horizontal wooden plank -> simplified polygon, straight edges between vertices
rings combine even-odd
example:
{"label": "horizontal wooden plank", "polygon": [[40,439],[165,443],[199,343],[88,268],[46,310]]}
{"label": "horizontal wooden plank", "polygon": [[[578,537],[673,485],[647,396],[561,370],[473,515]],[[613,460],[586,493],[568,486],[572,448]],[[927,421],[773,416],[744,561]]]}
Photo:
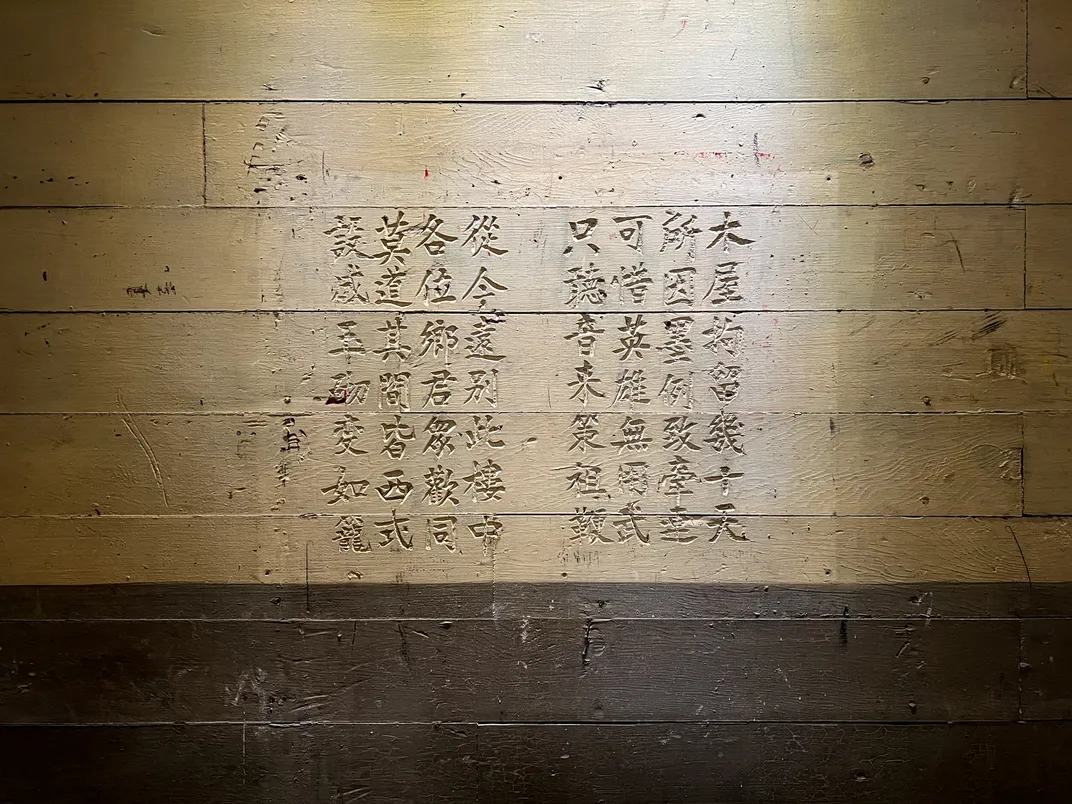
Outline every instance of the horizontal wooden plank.
{"label": "horizontal wooden plank", "polygon": [[1026,290],[1028,307],[1043,308],[1072,308],[1072,207],[1032,207],[1027,210],[1027,259]]}
{"label": "horizontal wooden plank", "polygon": [[[1051,719],[1067,721],[1072,719],[1072,684],[1069,677],[1072,670],[1072,621],[1065,619],[1030,619],[1022,621],[1022,660],[1023,669],[1022,708],[1025,719]],[[1065,544],[1066,550],[1070,542],[1066,540]]]}
{"label": "horizontal wooden plank", "polygon": [[1072,104],[997,101],[938,104],[871,103],[606,106],[393,104],[208,105],[207,110],[208,202],[224,206],[377,205],[387,197],[400,206],[472,205],[549,206],[727,203],[802,204],[1021,204],[1072,202],[1072,153],[1060,147],[1063,132],[1072,131]]}
{"label": "horizontal wooden plank", "polygon": [[564,800],[576,804],[675,802],[780,801],[855,804],[862,799],[880,804],[964,799],[981,804],[1000,804],[1014,800],[1061,804],[1068,798],[1063,762],[1072,748],[1069,729],[1058,723],[923,725],[676,724],[598,725],[450,725],[312,724],[295,727],[232,724],[125,727],[89,726],[0,726],[0,762],[9,799],[40,804],[68,804],[75,789],[85,800],[140,804],[147,800],[166,802],[224,801],[230,804],[267,804],[284,800],[323,801],[361,797],[390,804],[427,801],[473,804],[543,804]]}
{"label": "horizontal wooden plank", "polygon": [[[299,417],[192,415],[41,415],[0,415],[0,438],[8,481],[0,491],[0,515],[189,514],[295,514],[368,515],[382,542],[400,539],[389,512],[433,515],[512,513],[563,513],[590,519],[592,512],[630,510],[661,515],[670,534],[685,535],[672,513],[702,515],[711,536],[734,514],[1000,516],[1020,514],[1021,421],[1018,415],[747,414],[738,421],[742,454],[722,442],[724,419],[705,416],[653,419],[641,430],[629,414],[588,421],[604,449],[572,449],[575,416],[505,414],[469,417],[371,415],[348,421],[334,414]],[[619,435],[623,444],[650,437],[643,450],[613,446]],[[679,431],[698,449],[678,448]],[[483,535],[494,541],[495,525],[483,524]]]}
{"label": "horizontal wooden plank", "polygon": [[1056,413],[1026,415],[1024,421],[1024,512],[1031,514],[1058,514],[1072,512],[1072,495],[1069,488],[1069,478],[1072,474],[1072,415]]}
{"label": "horizontal wooden plank", "polygon": [[[955,207],[929,208],[692,208],[515,210],[430,209],[231,210],[227,209],[11,210],[0,212],[0,238],[9,246],[10,260],[0,279],[0,309],[21,311],[360,310],[435,309],[477,311],[484,300],[465,293],[484,266],[503,287],[492,302],[498,310],[517,311],[667,309],[667,281],[683,271],[705,273],[690,308],[747,310],[1008,308],[1023,307],[1023,210]],[[393,230],[402,236],[390,242],[398,261],[389,268],[404,271],[395,300],[375,284],[388,270],[380,257]],[[464,244],[474,220],[495,220],[495,253]],[[596,271],[604,292],[574,299],[568,282],[586,265]],[[733,292],[705,294],[720,263],[733,263]],[[429,291],[429,278],[448,283],[446,291]],[[639,222],[639,243],[623,239]],[[676,233],[700,230],[678,242]]]}
{"label": "horizontal wooden plank", "polygon": [[680,621],[465,620],[452,622],[359,621],[326,623],[212,622],[0,623],[6,671],[0,687],[7,722],[38,723],[261,721],[281,722],[384,721],[425,722],[433,721],[530,722],[743,720],[900,721],[1013,720],[1017,718],[1019,625],[1016,621],[935,620],[926,624],[884,620]]}
{"label": "horizontal wooden plank", "polygon": [[0,358],[9,382],[0,388],[0,410],[11,412],[198,411],[231,412],[376,411],[540,411],[680,413],[690,411],[927,412],[1050,410],[1072,408],[1072,359],[1061,346],[1072,336],[1072,311],[928,312],[691,313],[684,311],[655,314],[443,314],[339,313],[33,314],[0,316]]}
{"label": "horizontal wooden plank", "polygon": [[481,518],[461,516],[436,538],[438,521],[418,516],[407,521],[407,540],[385,544],[366,516],[361,541],[348,540],[343,517],[168,517],[0,518],[0,560],[5,585],[148,584],[315,584],[435,584],[487,581],[510,583],[797,584],[837,589],[847,585],[1026,583],[1028,566],[1036,583],[1072,583],[1072,563],[1064,553],[1071,523],[1063,519],[985,519],[846,517],[739,517],[735,533],[747,541],[719,535],[699,521],[691,531],[694,540],[683,544],[663,539],[661,517],[608,514],[589,523],[564,516],[504,516],[502,533],[488,548],[467,529]]}
{"label": "horizontal wooden plank", "polygon": [[0,207],[21,206],[127,206],[150,205],[169,206],[203,203],[204,166],[201,109],[195,105],[71,104],[5,104],[0,112]]}
{"label": "horizontal wooden plank", "polygon": [[681,0],[623,11],[611,0],[572,5],[493,0],[476,9],[437,0],[406,5],[380,0],[351,5],[315,0],[298,5],[281,0],[263,0],[255,15],[191,1],[140,0],[137,4],[113,7],[85,1],[5,2],[0,8],[0,98],[224,99],[627,100],[1016,97],[1023,91],[1026,37],[1024,3],[1013,0],[978,7],[969,0],[944,0],[939,8],[922,0],[880,3],[835,14],[817,1],[788,5],[762,0],[740,0],[732,8],[715,10],[699,0]]}
{"label": "horizontal wooden plank", "polygon": [[1072,10],[1064,0],[1029,0],[1030,20],[1029,64],[1030,96],[1043,98],[1072,97]]}

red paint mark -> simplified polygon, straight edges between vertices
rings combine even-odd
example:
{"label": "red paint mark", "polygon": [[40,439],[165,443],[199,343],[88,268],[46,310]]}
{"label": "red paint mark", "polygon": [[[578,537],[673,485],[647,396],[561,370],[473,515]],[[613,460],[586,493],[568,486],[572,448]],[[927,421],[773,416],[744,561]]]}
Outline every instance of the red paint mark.
{"label": "red paint mark", "polygon": [[424,177],[425,179],[429,178],[429,174],[430,175],[428,170],[427,167],[424,171]]}
{"label": "red paint mark", "polygon": [[702,159],[710,157],[715,158],[724,158],[727,156],[726,152],[717,151],[715,152],[698,152],[695,157]]}
{"label": "red paint mark", "polygon": [[773,319],[773,325],[776,326],[778,325],[779,321],[779,320],[777,317]]}
{"label": "red paint mark", "polygon": [[765,159],[769,159],[773,158],[773,155],[769,153],[759,152],[754,152],[756,157]]}

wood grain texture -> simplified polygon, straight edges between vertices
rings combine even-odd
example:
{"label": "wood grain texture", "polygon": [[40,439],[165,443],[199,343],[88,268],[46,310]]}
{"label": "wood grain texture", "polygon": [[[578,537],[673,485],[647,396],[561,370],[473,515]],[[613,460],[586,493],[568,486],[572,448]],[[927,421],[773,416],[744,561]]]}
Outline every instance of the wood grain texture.
{"label": "wood grain texture", "polygon": [[203,150],[201,109],[193,105],[176,106],[117,104],[5,104],[0,111],[0,207],[21,206],[171,206],[203,203]]}
{"label": "wood grain texture", "polygon": [[1017,717],[1019,624],[1013,621],[935,620],[925,624],[893,620],[673,621],[464,620],[451,622],[403,621],[306,622],[49,622],[0,624],[4,653],[0,697],[12,723],[292,722],[375,721],[429,722],[770,721],[918,721],[1012,720]]}
{"label": "wood grain texture", "polygon": [[1064,0],[1030,0],[1029,60],[1030,92],[1031,97],[1043,98],[1072,97],[1072,10]]}
{"label": "wood grain texture", "polygon": [[1072,308],[1072,207],[1039,207],[1027,209],[1027,263],[1026,290],[1028,307],[1045,308]]}
{"label": "wood grain texture", "polygon": [[1072,488],[1069,483],[1072,476],[1072,416],[1058,413],[1030,414],[1024,418],[1024,511],[1029,514],[1057,514],[1072,511]]}
{"label": "wood grain texture", "polygon": [[1069,678],[1072,667],[1072,621],[1061,619],[1030,619],[1023,622],[1022,648],[1023,676],[1022,704],[1024,717],[1028,719],[1048,719],[1068,721],[1072,718],[1072,683]]}
{"label": "wood grain texture", "polygon": [[[396,310],[391,304],[377,303],[373,283],[385,270],[379,259],[363,260],[366,303],[343,293],[338,280],[359,260],[336,250],[339,219],[359,218],[368,252],[376,253],[378,229],[397,220],[395,209],[351,208],[347,209],[277,210],[8,210],[0,212],[0,237],[8,246],[6,270],[0,274],[0,309],[18,311]],[[1004,208],[707,207],[678,209],[680,223],[695,215],[707,238],[699,243],[701,269],[710,269],[708,255],[740,262],[738,298],[700,301],[699,308],[756,310],[995,309],[1023,307],[1024,211]],[[510,289],[495,298],[495,308],[510,311],[563,310],[570,296],[565,281],[582,253],[605,268],[610,289],[603,305],[579,304],[575,309],[654,310],[666,307],[662,284],[667,269],[690,265],[686,249],[661,250],[668,211],[662,207],[605,210],[593,208],[538,210],[408,209],[404,216],[413,231],[404,241],[407,276],[402,297],[424,310],[436,307],[420,289],[429,272],[443,264],[457,285],[454,301],[437,305],[448,310],[478,310],[479,301],[462,295],[483,263]],[[495,217],[499,227],[497,247],[509,252],[490,260],[460,245],[474,215]],[[639,303],[612,284],[624,265],[634,265],[641,258],[653,282]],[[432,256],[416,230],[432,214],[443,220],[445,233],[457,239],[444,256]],[[639,254],[624,245],[612,218],[647,214],[648,235]],[[740,226],[732,232],[752,243],[736,244],[731,254],[706,247],[719,235],[708,230],[726,223],[725,213]],[[583,245],[575,251],[569,223],[596,217],[599,255]],[[1051,243],[1049,220],[1066,213],[1031,209],[1033,247]],[[1032,274],[1048,275],[1054,266],[1048,253],[1033,253]]]}
{"label": "wood grain texture", "polygon": [[21,3],[11,0],[0,5],[0,98],[432,100],[680,100],[1019,97],[1024,87],[1025,3],[1012,0],[979,7],[968,0],[944,0],[939,7],[919,0],[834,11],[815,0],[793,5],[757,0],[713,7],[698,0],[683,0],[625,9],[610,0],[571,6],[535,2],[452,3],[436,0],[401,5],[382,0],[347,5],[318,0],[297,6],[284,0],[264,0],[254,12],[191,1],[138,0],[121,8],[86,1]]}
{"label": "wood grain texture", "polygon": [[[648,412],[655,414],[716,411],[897,412],[1060,410],[1072,407],[1072,359],[1062,346],[1072,335],[1072,311],[948,312],[744,313],[734,316],[685,312],[668,314],[594,314],[589,325],[579,315],[457,314],[256,313],[6,315],[0,318],[0,357],[10,381],[0,389],[0,410],[11,412],[237,412],[270,412],[503,411]],[[581,339],[588,326],[593,342],[586,352]],[[480,345],[480,330],[487,332],[491,351]],[[394,331],[404,352],[389,349]],[[631,378],[643,387],[632,391]],[[684,328],[683,342],[674,333]]]}
{"label": "wood grain texture", "polygon": [[[629,458],[580,456],[570,451],[568,438],[553,440],[549,434],[568,432],[572,416],[498,415],[502,448],[468,447],[460,437],[455,450],[437,461],[432,454],[417,456],[428,427],[428,417],[407,418],[415,442],[403,460],[370,445],[365,455],[336,454],[336,415],[306,417],[292,425],[307,434],[303,451],[282,453],[282,418],[205,415],[0,415],[6,482],[0,493],[0,515],[189,514],[310,513],[368,515],[374,519],[393,510],[403,514],[575,513],[580,509],[616,511],[638,499],[642,512],[665,516],[677,507],[720,520],[718,506],[731,502],[741,514],[964,516],[1019,515],[1021,508],[1021,421],[1018,415],[993,415],[755,414],[742,417],[746,454],[720,454],[707,444],[687,460],[694,478],[677,487],[664,479],[674,474],[675,452],[651,454],[646,491],[621,481],[618,466]],[[425,493],[426,473],[436,465],[452,471],[454,500],[439,505]],[[603,467],[598,495],[573,477],[580,463]],[[501,493],[472,479],[490,461],[498,471]],[[394,433],[395,417],[365,417],[366,433],[374,438],[385,423]],[[404,498],[394,494],[402,482],[412,487]]]}
{"label": "wood grain texture", "polygon": [[229,724],[126,727],[90,726],[0,726],[0,760],[10,801],[40,804],[68,804],[74,791],[83,801],[141,804],[147,799],[175,804],[204,800],[233,804],[271,804],[291,797],[326,802],[347,793],[393,804],[424,801],[488,804],[524,801],[564,804],[775,801],[853,804],[862,800],[888,804],[939,799],[995,804],[1016,800],[1061,804],[1068,798],[1064,760],[1071,748],[1068,729],[1057,723],[924,725],[826,724],[447,725],[308,724],[300,726]]}
{"label": "wood grain texture", "polygon": [[634,522],[649,541],[639,541],[626,518],[612,514],[598,531],[578,535],[569,516],[513,516],[506,519],[502,536],[487,549],[464,529],[471,518],[460,518],[453,543],[436,542],[432,524],[417,516],[408,523],[413,539],[410,549],[396,541],[384,547],[372,527],[366,534],[367,552],[356,551],[340,538],[340,517],[186,517],[0,518],[0,564],[6,585],[171,584],[254,584],[268,589],[280,584],[349,584],[354,587],[399,582],[425,585],[492,581],[504,584],[560,583],[652,583],[668,587],[681,583],[807,585],[836,590],[848,585],[1025,584],[1028,571],[1038,584],[1072,583],[1069,522],[1065,519],[821,517],[740,517],[740,530],[749,541],[735,541],[724,536],[711,544],[712,531],[697,529],[697,541],[686,545],[660,540],[658,517],[637,516]]}
{"label": "wood grain texture", "polygon": [[569,107],[540,105],[351,104],[211,105],[207,107],[208,203],[225,206],[377,205],[389,198],[399,205],[508,205],[512,207],[721,203],[806,204],[1064,203],[1072,201],[1072,153],[1060,146],[1072,126],[1072,104],[1000,101],[983,103],[913,104],[894,103],[675,105]]}

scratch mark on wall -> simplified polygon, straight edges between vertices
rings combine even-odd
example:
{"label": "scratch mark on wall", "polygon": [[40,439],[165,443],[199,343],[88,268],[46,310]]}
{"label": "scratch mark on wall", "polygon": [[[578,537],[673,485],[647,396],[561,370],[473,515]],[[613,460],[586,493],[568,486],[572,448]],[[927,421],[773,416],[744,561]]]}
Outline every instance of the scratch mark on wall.
{"label": "scratch mark on wall", "polygon": [[150,444],[141,431],[122,398],[121,393],[117,391],[116,397],[119,408],[123,411],[122,419],[127,429],[135,439],[148,459],[152,473],[162,496],[165,507],[169,507],[169,502],[159,462]]}

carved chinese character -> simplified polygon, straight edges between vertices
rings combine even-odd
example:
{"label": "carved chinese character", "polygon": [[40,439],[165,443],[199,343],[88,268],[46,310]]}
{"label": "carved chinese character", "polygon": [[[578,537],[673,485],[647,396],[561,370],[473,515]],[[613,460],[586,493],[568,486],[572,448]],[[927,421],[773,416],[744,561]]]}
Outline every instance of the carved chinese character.
{"label": "carved chinese character", "polygon": [[470,334],[465,338],[467,359],[482,360],[494,362],[503,360],[505,356],[497,351],[492,342],[497,332],[497,326],[505,320],[501,315],[482,315],[473,326]]}
{"label": "carved chinese character", "polygon": [[418,289],[418,293],[427,304],[437,304],[456,301],[456,297],[451,293],[453,277],[444,266],[433,266],[427,269]]}
{"label": "carved chinese character", "polygon": [[398,407],[404,410],[409,408],[410,402],[410,372],[390,372],[379,375],[380,391],[380,407]]}
{"label": "carved chinese character", "polygon": [[569,520],[571,530],[570,541],[583,541],[589,544],[595,544],[601,542],[610,543],[614,540],[603,533],[607,518],[605,509],[592,510],[586,507],[575,508],[575,513]]}
{"label": "carved chinese character", "polygon": [[336,215],[334,219],[334,225],[324,232],[332,241],[331,252],[336,262],[340,259],[351,255],[361,258],[367,257],[360,250],[363,238],[364,228],[360,226],[361,217],[355,216]]}
{"label": "carved chinese character", "polygon": [[459,484],[453,478],[453,471],[440,465],[433,466],[424,474],[425,490],[423,498],[435,506],[442,506],[448,503],[455,505],[460,501],[453,495]]}
{"label": "carved chinese character", "polygon": [[685,509],[679,506],[675,506],[668,515],[660,520],[660,538],[664,541],[680,543],[691,543],[699,537],[692,531],[692,518],[688,517]]}
{"label": "carved chinese character", "polygon": [[564,336],[567,341],[576,340],[580,357],[585,358],[593,355],[597,334],[602,334],[605,330],[598,327],[596,318],[588,313],[582,313],[576,321],[576,330]]}
{"label": "carved chinese character", "polygon": [[370,380],[355,380],[351,372],[347,371],[332,376],[333,383],[328,393],[326,404],[336,404],[349,405],[354,403],[363,404],[367,398],[370,387]]}
{"label": "carved chinese character", "polygon": [[387,547],[395,542],[404,550],[412,550],[413,546],[409,530],[409,519],[405,517],[398,517],[396,512],[392,511],[390,519],[374,522],[375,526],[382,540],[379,544],[380,547]]}
{"label": "carved chinese character", "polygon": [[668,373],[658,395],[668,407],[678,407],[691,408],[693,404],[693,380],[691,371],[679,374]]}
{"label": "carved chinese character", "polygon": [[458,238],[442,231],[444,221],[435,214],[430,212],[424,221],[411,227],[411,233],[419,238],[416,248],[424,248],[430,256],[440,256],[444,254],[447,243],[455,242]]}
{"label": "carved chinese character", "polygon": [[347,552],[362,553],[371,551],[371,545],[364,541],[363,532],[363,520],[356,516],[342,516],[336,525],[332,540],[338,544],[340,552]]}
{"label": "carved chinese character", "polygon": [[621,346],[612,351],[619,356],[619,360],[624,361],[632,358],[643,359],[645,353],[651,346],[646,339],[649,333],[643,331],[646,324],[641,314],[634,317],[625,316],[625,324],[617,329],[624,334],[619,339]]}
{"label": "carved chinese character", "polygon": [[328,352],[333,355],[343,355],[348,365],[354,355],[364,355],[366,350],[356,330],[358,324],[354,321],[347,321],[336,324],[341,331],[338,336],[340,346]]}
{"label": "carved chinese character", "polygon": [[665,419],[663,431],[664,435],[663,448],[668,451],[679,452],[683,450],[698,451],[700,448],[692,439],[696,425],[685,416],[675,416]]}
{"label": "carved chinese character", "polygon": [[623,369],[616,382],[616,391],[614,403],[625,402],[632,404],[647,404],[651,401],[647,391],[646,376],[643,369]]}
{"label": "carved chinese character", "polygon": [[464,433],[467,449],[471,450],[478,447],[494,449],[501,449],[505,447],[505,442],[499,437],[502,433],[504,427],[494,421],[492,414],[473,416],[473,426]]}
{"label": "carved chinese character", "polygon": [[717,505],[715,510],[721,514],[717,517],[708,519],[706,525],[715,532],[708,542],[714,542],[723,536],[735,541],[748,541],[743,526],[734,515],[735,509],[731,503]]}
{"label": "carved chinese character", "polygon": [[621,493],[642,496],[647,494],[649,487],[649,466],[647,462],[639,461],[621,463],[618,468],[617,484]]}
{"label": "carved chinese character", "polygon": [[481,462],[473,461],[473,473],[463,478],[468,484],[466,493],[472,493],[474,502],[486,502],[500,500],[506,491],[506,487],[502,475],[502,467],[490,459]]}
{"label": "carved chinese character", "polygon": [[608,492],[602,487],[602,469],[599,465],[584,464],[579,462],[570,467],[562,467],[572,473],[567,476],[567,488],[575,492],[578,497],[585,496],[609,496]]}
{"label": "carved chinese character", "polygon": [[659,480],[658,488],[666,495],[673,497],[689,494],[693,494],[692,484],[700,482],[700,478],[693,469],[691,463],[680,455],[676,455],[671,458],[666,471]]}
{"label": "carved chinese character", "polygon": [[708,339],[702,346],[716,356],[720,356],[724,353],[730,357],[737,357],[740,350],[743,337],[743,328],[736,322],[736,316],[722,316],[716,315],[713,319],[712,326],[702,332]]}
{"label": "carved chinese character", "polygon": [[356,416],[347,415],[341,419],[334,422],[334,434],[336,438],[336,445],[335,454],[347,454],[360,455],[367,454],[365,450],[359,448],[357,441],[365,429],[359,422]]}
{"label": "carved chinese character", "polygon": [[719,453],[732,452],[738,454],[745,454],[743,445],[742,424],[738,417],[734,414],[728,414],[724,411],[720,411],[711,421],[709,425],[709,435],[703,440]]}
{"label": "carved chinese character", "polygon": [[634,539],[643,544],[649,544],[649,536],[641,527],[638,517],[639,511],[639,505],[635,502],[630,502],[619,511],[620,518],[613,520],[612,524],[615,529],[618,543],[625,543]]}
{"label": "carved chinese character", "polygon": [[347,263],[342,271],[334,276],[335,281],[332,288],[331,301],[342,304],[363,303],[367,304],[369,300],[369,293],[362,288],[363,272],[360,267],[352,263]]}
{"label": "carved chinese character", "polygon": [[493,407],[497,407],[498,401],[497,379],[498,375],[497,369],[486,370],[481,369],[469,371],[470,383],[465,390],[467,392],[466,403],[485,402]]}
{"label": "carved chinese character", "polygon": [[684,305],[689,306],[693,304],[695,299],[695,283],[696,269],[690,266],[683,266],[669,269],[664,276],[664,303],[669,306],[676,305]]}
{"label": "carved chinese character", "polygon": [[428,440],[423,449],[422,454],[430,452],[440,459],[454,452],[453,435],[456,429],[456,424],[455,420],[433,415],[424,428],[428,436]]}
{"label": "carved chinese character", "polygon": [[619,429],[617,438],[610,443],[618,449],[618,454],[628,451],[635,452],[643,452],[649,449],[652,439],[647,434],[646,423],[643,419],[632,417],[626,417]]}
{"label": "carved chinese character", "polygon": [[283,430],[281,452],[285,452],[300,451],[302,439],[307,437],[304,430],[297,427],[295,417],[286,417],[283,421]]}
{"label": "carved chinese character", "polygon": [[720,362],[708,372],[714,383],[711,388],[719,402],[726,403],[733,401],[738,395],[740,388],[741,366],[729,365]]}
{"label": "carved chinese character", "polygon": [[410,301],[402,298],[402,288],[407,276],[407,271],[404,267],[392,264],[386,268],[383,274],[374,283],[377,303],[387,304],[397,307],[406,307],[411,305]]}
{"label": "carved chinese character", "polygon": [[572,252],[575,245],[582,243],[586,244],[594,253],[599,253],[600,249],[593,241],[593,233],[598,224],[598,220],[593,217],[581,220],[569,222],[572,240],[566,247],[563,253],[568,254]]}
{"label": "carved chinese character", "polygon": [[594,263],[588,263],[568,268],[568,278],[564,281],[570,293],[565,305],[575,307],[580,304],[602,305],[606,302],[608,295],[605,278],[601,275]]}
{"label": "carved chinese character", "polygon": [[400,460],[405,457],[408,442],[414,441],[416,436],[413,426],[403,421],[401,416],[395,415],[394,420],[381,423],[382,439],[382,445],[381,454],[386,454],[390,459]]}
{"label": "carved chinese character", "polygon": [[383,362],[388,363],[392,358],[397,359],[400,363],[406,360],[412,351],[411,347],[403,343],[403,333],[407,328],[401,315],[397,315],[392,319],[387,319],[382,327],[376,331],[384,334],[384,345],[374,350],[374,354],[379,355]]}
{"label": "carved chinese character", "polygon": [[486,267],[481,266],[475,278],[463,295],[463,299],[471,297],[480,302],[479,307],[484,309],[488,299],[494,298],[498,294],[508,290],[507,286],[493,279]]}
{"label": "carved chinese character", "polygon": [[498,248],[494,244],[498,239],[499,224],[497,222],[497,216],[480,215],[473,215],[473,219],[463,232],[466,236],[461,246],[470,246],[473,257],[482,252],[487,256],[498,256],[507,253],[507,249]]}
{"label": "carved chinese character", "polygon": [[427,321],[420,335],[420,345],[419,356],[430,355],[434,358],[442,358],[445,364],[449,364],[452,351],[457,348],[459,341],[457,333],[458,327],[452,324],[447,324],[442,318]]}
{"label": "carved chinese character", "polygon": [[724,211],[724,221],[716,226],[710,227],[709,231],[717,233],[715,237],[707,247],[709,249],[721,243],[723,252],[728,254],[731,244],[748,245],[755,241],[746,238],[736,232],[741,226],[740,222],[732,217],[730,211]]}
{"label": "carved chinese character", "polygon": [[626,245],[636,251],[640,251],[642,247],[643,224],[645,220],[651,220],[651,216],[646,214],[614,217],[613,222],[618,226],[619,236]]}
{"label": "carved chinese character", "polygon": [[710,299],[713,304],[723,304],[730,301],[739,301],[743,299],[739,291],[739,275],[737,270],[739,263],[735,262],[726,262],[716,265],[711,286],[704,296],[704,300]]}
{"label": "carved chinese character", "polygon": [[501,538],[504,529],[502,521],[494,516],[485,515],[475,523],[467,526],[473,537],[481,541],[484,555],[487,556],[490,550],[492,550]]}
{"label": "carved chinese character", "polygon": [[429,535],[431,543],[445,547],[450,552],[456,552],[457,548],[456,531],[457,518],[453,516],[438,516],[428,518]]}
{"label": "carved chinese character", "polygon": [[588,360],[584,360],[583,364],[575,368],[575,380],[567,384],[567,387],[574,389],[569,398],[578,399],[585,407],[592,396],[605,398],[605,394],[596,387],[603,382],[594,376],[595,371],[594,367]]}
{"label": "carved chinese character", "polygon": [[663,241],[659,252],[664,252],[668,249],[679,250],[684,246],[690,258],[695,256],[695,243],[697,235],[701,234],[701,229],[695,225],[697,219],[694,214],[687,218],[682,214],[667,210],[669,217],[663,224]]}
{"label": "carved chinese character", "polygon": [[346,467],[339,467],[339,477],[335,483],[327,487],[321,489],[322,493],[328,497],[327,504],[332,505],[342,502],[347,502],[367,496],[368,481],[364,480],[351,481],[346,478]]}
{"label": "carved chinese character", "polygon": [[372,259],[378,259],[383,266],[392,261],[399,266],[404,265],[406,256],[410,254],[410,250],[402,245],[403,241],[411,227],[405,219],[403,211],[398,211],[395,220],[390,220],[386,215],[382,217],[382,225],[376,228],[376,232],[380,237],[381,251],[372,255]]}
{"label": "carved chinese character", "polygon": [[384,483],[376,488],[377,493],[383,502],[405,502],[408,498],[413,489],[413,485],[405,477],[403,469],[394,469],[383,473]]}
{"label": "carved chinese character", "polygon": [[432,371],[429,377],[420,383],[427,387],[427,391],[424,406],[432,405],[440,407],[446,406],[450,402],[452,395],[452,388],[458,379],[447,369]]}
{"label": "carved chinese character", "polygon": [[658,348],[666,354],[663,363],[672,364],[691,362],[692,341],[689,336],[693,325],[693,318],[688,316],[677,316],[666,321],[665,326],[667,334],[667,342]]}
{"label": "carved chinese character", "polygon": [[619,273],[614,276],[611,281],[611,285],[617,285],[619,289],[619,300],[623,302],[628,301],[635,305],[643,304],[646,298],[648,290],[653,281],[648,270],[640,261],[637,265],[621,266]]}
{"label": "carved chinese character", "polygon": [[569,431],[573,440],[567,451],[578,449],[584,454],[590,449],[602,449],[606,446],[596,442],[599,434],[598,429],[598,415],[592,414],[579,414],[574,417]]}
{"label": "carved chinese character", "polygon": [[722,496],[728,496],[730,489],[730,481],[738,479],[744,476],[742,472],[732,472],[728,466],[721,466],[716,473],[707,476],[703,478],[703,482],[716,483],[720,485]]}

